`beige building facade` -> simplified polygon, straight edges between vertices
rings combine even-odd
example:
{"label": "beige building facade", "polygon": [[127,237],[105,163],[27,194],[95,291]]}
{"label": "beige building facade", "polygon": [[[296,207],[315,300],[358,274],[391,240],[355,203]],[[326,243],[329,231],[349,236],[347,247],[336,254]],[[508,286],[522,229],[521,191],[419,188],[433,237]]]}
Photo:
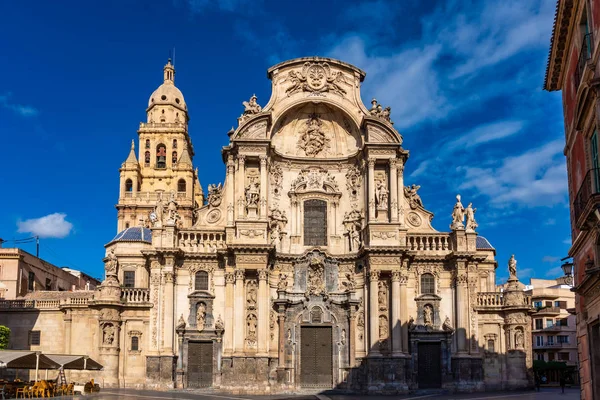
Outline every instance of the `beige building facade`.
{"label": "beige building facade", "polygon": [[[459,195],[448,208],[450,232],[437,232],[431,225],[433,214],[426,209],[418,193],[419,186],[405,183],[403,170],[409,154],[391,120],[390,110],[373,100],[369,108],[361,102],[360,88],[366,72],[341,61],[311,56],[283,62],[267,70],[273,93],[263,108],[252,95],[222,151],[225,173],[224,183],[210,183],[205,196],[192,163],[194,150],[188,128],[188,112],[184,97],[174,83],[175,70],[169,61],[164,68],[163,84],[150,95],[146,122],[140,124],[137,155],[133,142],[129,156],[121,167],[117,236],[106,245],[106,279],[92,297],[64,299],[28,310],[12,309],[0,315],[0,324],[29,312],[28,324],[42,329],[63,319],[60,347],[67,352],[89,351],[105,365],[103,376],[105,386],[160,387],[213,387],[235,391],[278,392],[330,388],[389,393],[429,388],[470,391],[531,386],[531,301],[518,282],[514,257],[509,261],[510,281],[503,293],[495,289],[495,249],[476,232],[475,209],[463,206]],[[41,349],[51,349],[51,343],[41,343]]]}

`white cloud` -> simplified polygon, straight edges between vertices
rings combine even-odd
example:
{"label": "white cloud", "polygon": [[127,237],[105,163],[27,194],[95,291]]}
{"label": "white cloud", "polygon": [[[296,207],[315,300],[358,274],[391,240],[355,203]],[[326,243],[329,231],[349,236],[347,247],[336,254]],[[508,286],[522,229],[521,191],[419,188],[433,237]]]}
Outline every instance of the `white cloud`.
{"label": "white cloud", "polygon": [[547,256],[549,255],[542,257],[542,262],[547,263],[555,263],[559,261],[560,259],[559,257],[551,256]]}
{"label": "white cloud", "polygon": [[24,117],[33,117],[38,114],[38,110],[31,106],[24,105],[11,102],[10,99],[13,93],[7,92],[0,96],[0,106],[4,108],[8,109]]}
{"label": "white cloud", "polygon": [[505,120],[507,121],[497,121],[481,125],[476,127],[465,134],[450,142],[443,148],[447,151],[451,151],[459,149],[472,148],[494,141],[506,138],[514,135],[520,132],[524,125],[524,121]]}
{"label": "white cloud", "polygon": [[39,236],[43,238],[63,238],[69,235],[74,225],[66,220],[66,214],[62,213],[54,213],[46,216],[17,222],[19,233],[30,233],[33,235]]}
{"label": "white cloud", "polygon": [[569,247],[572,243],[571,237],[569,237],[563,240],[563,244],[569,245]]}
{"label": "white cloud", "polygon": [[560,277],[564,275],[564,273],[561,267],[559,266],[558,266],[548,270],[545,275],[545,277],[550,278],[555,278]]}

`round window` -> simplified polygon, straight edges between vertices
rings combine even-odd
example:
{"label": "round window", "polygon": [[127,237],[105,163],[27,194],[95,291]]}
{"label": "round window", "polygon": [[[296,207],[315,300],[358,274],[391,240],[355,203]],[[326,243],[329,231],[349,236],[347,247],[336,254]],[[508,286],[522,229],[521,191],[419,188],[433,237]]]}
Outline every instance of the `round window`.
{"label": "round window", "polygon": [[177,98],[175,99],[176,103],[178,103],[179,105],[180,101],[179,98]]}
{"label": "round window", "polygon": [[162,100],[166,100],[167,99],[166,95],[162,95],[161,98]]}

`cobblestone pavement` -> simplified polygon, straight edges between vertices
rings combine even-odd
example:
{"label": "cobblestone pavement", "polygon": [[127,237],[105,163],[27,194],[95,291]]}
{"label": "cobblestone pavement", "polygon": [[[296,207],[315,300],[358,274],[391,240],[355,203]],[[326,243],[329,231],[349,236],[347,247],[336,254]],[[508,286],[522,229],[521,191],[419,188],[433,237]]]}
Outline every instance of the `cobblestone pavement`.
{"label": "cobblestone pavement", "polygon": [[81,400],[86,399],[100,400],[117,399],[128,400],[151,399],[214,400],[340,400],[414,400],[418,399],[429,400],[500,400],[504,399],[515,400],[574,400],[579,399],[580,393],[579,388],[567,388],[562,395],[560,388],[542,388],[540,392],[531,391],[521,392],[495,392],[464,394],[416,394],[400,396],[377,396],[332,394],[328,393],[312,395],[275,395],[265,396],[243,395],[230,395],[220,392],[198,391],[161,391],[118,389],[107,389],[95,394],[84,396],[76,396],[71,398]]}

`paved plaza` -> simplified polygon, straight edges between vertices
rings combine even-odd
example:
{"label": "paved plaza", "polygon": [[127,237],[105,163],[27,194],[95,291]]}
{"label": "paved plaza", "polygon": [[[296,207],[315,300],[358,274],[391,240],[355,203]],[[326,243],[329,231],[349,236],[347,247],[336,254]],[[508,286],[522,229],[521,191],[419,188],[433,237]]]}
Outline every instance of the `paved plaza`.
{"label": "paved plaza", "polygon": [[326,394],[308,395],[282,395],[262,396],[240,395],[228,395],[223,393],[191,391],[180,392],[176,391],[162,391],[115,389],[107,389],[95,394],[86,396],[75,396],[76,399],[92,399],[96,400],[113,399],[133,400],[144,399],[223,400],[284,400],[288,399],[299,400],[357,400],[361,399],[378,400],[411,400],[415,399],[456,400],[464,399],[469,400],[499,400],[503,399],[520,400],[535,400],[539,399],[550,400],[572,400],[579,399],[580,392],[579,388],[567,388],[562,395],[560,388],[542,388],[540,392],[530,391],[508,392],[495,392],[464,394],[416,394],[401,396],[379,396],[357,395]]}

